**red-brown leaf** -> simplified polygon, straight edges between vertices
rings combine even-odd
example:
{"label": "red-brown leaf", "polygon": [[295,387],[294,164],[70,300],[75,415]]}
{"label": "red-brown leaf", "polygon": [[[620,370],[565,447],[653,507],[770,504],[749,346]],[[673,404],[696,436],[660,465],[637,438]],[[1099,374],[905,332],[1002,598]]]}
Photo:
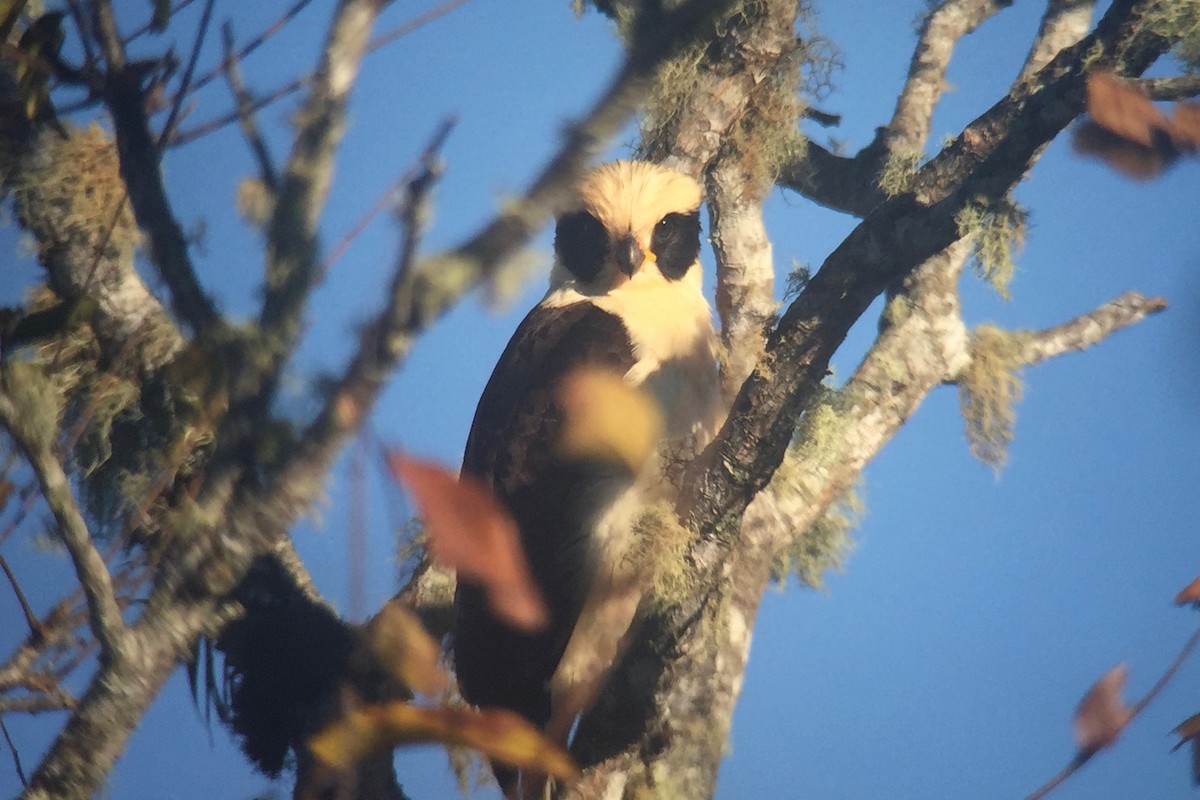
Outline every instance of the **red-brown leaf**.
{"label": "red-brown leaf", "polygon": [[478,583],[487,594],[490,607],[497,617],[522,630],[533,631],[541,629],[548,622],[548,610],[534,582],[521,547],[516,526],[507,512],[484,486],[469,476],[456,477],[442,466],[406,457],[398,451],[389,451],[386,458],[393,475],[408,488],[425,522],[430,551],[435,562],[456,570],[460,578]]}
{"label": "red-brown leaf", "polygon": [[1174,603],[1178,606],[1182,606],[1188,604],[1195,604],[1200,606],[1200,575],[1186,587],[1179,592],[1174,599]]}
{"label": "red-brown leaf", "polygon": [[1099,126],[1121,138],[1148,148],[1156,147],[1169,132],[1171,124],[1167,117],[1154,105],[1153,101],[1138,89],[1108,73],[1099,72],[1089,76],[1087,84],[1087,110],[1093,121]]}
{"label": "red-brown leaf", "polygon": [[1089,77],[1087,84],[1087,108],[1090,118],[1075,130],[1073,142],[1077,152],[1098,156],[1115,169],[1130,177],[1141,179],[1153,178],[1182,155],[1195,153],[1200,147],[1200,104],[1178,102],[1170,119],[1162,112],[1147,95],[1135,86],[1108,73],[1095,73]]}
{"label": "red-brown leaf", "polygon": [[1178,102],[1175,107],[1172,123],[1172,138],[1178,148],[1186,151],[1195,152],[1200,149],[1200,103],[1192,102]]}
{"label": "red-brown leaf", "polygon": [[1075,738],[1082,751],[1093,752],[1111,746],[1132,717],[1132,711],[1123,701],[1120,696],[1127,674],[1127,667],[1122,663],[1103,676],[1089,689],[1078,706],[1074,721]]}

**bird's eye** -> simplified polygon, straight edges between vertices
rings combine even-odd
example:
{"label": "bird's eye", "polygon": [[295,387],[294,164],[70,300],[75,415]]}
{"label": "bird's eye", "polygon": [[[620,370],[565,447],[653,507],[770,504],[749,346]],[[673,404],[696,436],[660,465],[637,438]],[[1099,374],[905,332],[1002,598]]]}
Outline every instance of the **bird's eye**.
{"label": "bird's eye", "polygon": [[556,226],[554,247],[558,259],[562,266],[578,279],[585,282],[595,279],[603,267],[609,248],[609,238],[603,224],[589,212],[578,211],[560,216]]}
{"label": "bird's eye", "polygon": [[651,249],[655,256],[659,271],[669,280],[676,280],[682,277],[698,259],[700,246],[699,237],[700,229],[699,210],[686,213],[672,213],[665,216],[656,224],[651,237]]}

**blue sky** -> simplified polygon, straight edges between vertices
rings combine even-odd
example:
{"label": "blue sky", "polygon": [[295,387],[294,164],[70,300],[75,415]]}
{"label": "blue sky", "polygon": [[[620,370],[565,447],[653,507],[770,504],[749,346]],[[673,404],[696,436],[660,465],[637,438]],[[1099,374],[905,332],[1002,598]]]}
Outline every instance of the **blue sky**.
{"label": "blue sky", "polygon": [[[1169,602],[1200,570],[1200,494],[1195,489],[1200,473],[1200,232],[1195,213],[1200,166],[1188,162],[1154,183],[1136,184],[1077,157],[1059,140],[1017,194],[1034,216],[1008,303],[969,275],[962,285],[967,322],[1033,328],[1056,324],[1131,289],[1168,298],[1171,309],[1083,354],[1073,354],[1028,370],[1009,464],[999,476],[969,456],[953,389],[938,389],[864,474],[866,512],[845,574],[830,575],[824,593],[791,587],[766,595],[717,797],[1021,798],[1059,770],[1071,756],[1070,716],[1087,686],[1116,663],[1128,662],[1130,699],[1149,688],[1200,620]],[[445,114],[457,114],[427,248],[453,244],[532,178],[558,143],[564,123],[589,105],[620,59],[608,22],[594,13],[575,19],[566,0],[540,4],[478,0],[371,57],[357,90],[324,229],[327,243],[335,243],[415,157]],[[533,246],[542,266],[509,309],[499,314],[469,299],[428,334],[386,393],[373,424],[383,439],[455,465],[486,376],[518,320],[543,292],[550,237],[544,232]],[[254,166],[234,131],[171,152],[164,169],[184,225],[208,225],[199,261],[203,278],[231,315],[250,314],[263,267],[258,237],[230,214],[236,185]],[[219,726],[208,737],[178,677],[158,701],[111,779],[111,796],[125,798],[251,797],[268,785],[248,770]],[[923,3],[846,0],[820,4],[819,28],[839,45],[845,66],[835,76],[836,91],[820,105],[844,118],[838,129],[809,131],[820,142],[833,135],[855,150],[889,117],[914,43],[911,23]],[[1185,754],[1169,754],[1169,730],[1196,710],[1200,662],[1192,662],[1121,740],[1058,791],[1058,798],[1192,797]],[[311,409],[302,389],[318,371],[335,368],[352,348],[355,327],[377,304],[393,258],[397,233],[385,217],[354,242],[317,295],[289,409],[300,415]],[[1003,94],[1025,55],[1042,4],[1024,3],[1004,12],[963,43],[951,66],[949,91],[934,121],[932,142],[955,132]],[[779,191],[770,200],[767,221],[781,275],[793,260],[818,266],[855,222]],[[339,472],[315,518],[300,525],[295,536],[326,594],[344,609],[347,602],[345,474]],[[315,8],[243,66],[250,85],[265,90],[312,63],[326,11]],[[397,494],[375,478],[367,603],[376,607],[397,587],[387,512]],[[397,767],[414,798],[453,796],[444,754],[430,746],[401,754]],[[25,587],[44,608],[66,566],[16,539],[5,548],[33,576]],[[259,30],[287,4],[217,3],[218,17],[232,16],[241,38]],[[27,767],[35,763],[52,721],[6,718]],[[836,360],[837,375],[849,375],[875,329],[872,316],[857,327]],[[282,105],[262,115],[281,158],[293,106]],[[0,591],[0,645],[21,634],[12,597]],[[26,261],[5,269],[4,298],[35,281],[36,269]],[[194,121],[229,107],[224,90],[217,84],[200,96]],[[384,15],[382,29],[400,23],[416,10],[397,3]],[[0,796],[12,795],[18,784],[0,767]],[[147,3],[122,0],[116,8],[142,16]],[[636,138],[632,129],[611,150],[622,157]]]}

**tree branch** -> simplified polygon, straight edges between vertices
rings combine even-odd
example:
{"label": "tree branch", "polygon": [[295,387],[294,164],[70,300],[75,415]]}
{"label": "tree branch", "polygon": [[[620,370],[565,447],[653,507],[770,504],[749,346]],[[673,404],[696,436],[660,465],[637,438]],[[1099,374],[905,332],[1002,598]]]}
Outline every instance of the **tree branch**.
{"label": "tree branch", "polygon": [[150,259],[169,289],[172,309],[195,333],[203,335],[216,329],[223,322],[213,302],[198,281],[181,226],[175,216],[162,179],[161,156],[157,139],[149,129],[143,83],[144,70],[142,65],[118,66],[109,60],[110,72],[105,80],[104,99],[112,117],[120,159],[121,171],[138,225],[148,237]]}
{"label": "tree branch", "polygon": [[1088,32],[1095,6],[1095,0],[1049,0],[1047,8],[1042,17],[1038,31],[1024,65],[1018,77],[1018,82],[1026,79],[1048,64],[1057,53],[1081,39]]}
{"label": "tree branch", "polygon": [[1116,299],[1080,316],[1056,326],[1020,336],[1022,346],[1019,358],[1022,365],[1032,365],[1069,352],[1081,351],[1099,343],[1115,332],[1138,323],[1148,316],[1165,310],[1168,304],[1164,298],[1147,298],[1136,292],[1126,292]]}
{"label": "tree branch", "polygon": [[886,143],[888,152],[903,154],[922,152],[927,141],[933,112],[946,86],[945,75],[955,47],[960,39],[969,34],[990,17],[1012,4],[1012,0],[944,0],[924,21],[909,69],[906,83],[899,96],[892,118],[887,127]]}
{"label": "tree branch", "polygon": [[777,179],[777,185],[792,190],[822,206],[858,217],[864,217],[887,197],[878,184],[879,173],[885,162],[886,154],[882,134],[885,129],[878,129],[876,138],[853,157],[838,156],[809,139],[803,152],[781,165]]}
{"label": "tree branch", "polygon": [[[108,568],[92,541],[89,531],[71,493],[69,480],[51,449],[52,438],[45,432],[34,428],[39,417],[14,399],[12,387],[5,385],[0,391],[0,423],[11,435],[36,475],[43,495],[58,524],[58,529],[69,554],[87,600],[91,628],[101,646],[101,662],[119,657],[124,646],[127,632],[114,592]],[[5,375],[3,383],[7,384],[12,377]]]}
{"label": "tree branch", "polygon": [[1141,78],[1130,80],[1130,84],[1146,93],[1151,99],[1160,101],[1183,100],[1200,96],[1200,73],[1192,74],[1168,78]]}
{"label": "tree branch", "polygon": [[765,334],[776,310],[772,246],[763,222],[761,193],[749,189],[748,177],[733,155],[718,159],[711,170],[708,185],[708,205],[710,213],[710,234],[717,261],[716,307],[721,321],[721,336],[725,348],[722,369],[722,388],[727,406],[757,362],[765,343]]}

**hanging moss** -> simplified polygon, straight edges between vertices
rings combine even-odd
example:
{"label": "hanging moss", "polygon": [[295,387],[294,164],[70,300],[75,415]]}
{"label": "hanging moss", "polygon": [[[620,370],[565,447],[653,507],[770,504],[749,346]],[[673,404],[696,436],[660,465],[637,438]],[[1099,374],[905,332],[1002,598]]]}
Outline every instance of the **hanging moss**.
{"label": "hanging moss", "polygon": [[824,589],[824,575],[831,570],[842,571],[848,556],[854,547],[853,534],[859,527],[866,510],[859,491],[855,486],[831,505],[823,516],[779,554],[772,566],[772,579],[782,587],[790,576],[813,589]]}
{"label": "hanging moss", "polygon": [[110,135],[96,123],[84,129],[72,128],[67,138],[54,137],[46,147],[45,155],[11,172],[17,204],[36,203],[55,206],[66,229],[89,234],[99,242],[106,236],[111,246],[131,247],[139,243],[140,237],[121,175],[116,146]]}
{"label": "hanging moss", "polygon": [[[771,9],[759,0],[745,0],[729,8],[715,21],[716,35],[714,41],[696,41],[660,66],[647,101],[643,119],[641,156],[653,159],[671,149],[679,122],[697,96],[699,86],[712,71],[724,75],[746,70],[763,73],[752,91],[745,110],[723,139],[723,146],[736,156],[754,185],[769,185],[784,164],[803,156],[807,143],[797,124],[807,104],[805,96],[821,96],[830,87],[830,76],[839,62],[836,49],[816,31],[815,16],[809,3],[801,2],[797,16],[798,34],[781,44],[784,49],[773,64],[744,64],[741,43],[747,31],[758,26]],[[645,4],[626,2],[596,2],[595,6],[616,20],[618,31],[627,44],[636,34],[635,25],[653,24],[652,15],[635,13]]]}
{"label": "hanging moss", "polygon": [[[816,483],[821,478],[812,474],[813,465],[827,462],[835,457],[846,432],[847,421],[840,409],[841,393],[830,387],[822,387],[818,396],[802,416],[793,440],[770,484],[781,506],[810,503]],[[805,531],[795,536],[790,545],[779,554],[773,569],[774,579],[783,582],[788,575],[795,576],[801,583],[816,588],[823,586],[823,575],[831,569],[841,569],[853,545],[852,535],[865,509],[853,487],[842,498],[830,505],[825,514]]]}
{"label": "hanging moss", "polygon": [[692,587],[689,580],[685,555],[692,538],[691,532],[679,521],[671,504],[665,501],[659,501],[642,509],[633,523],[633,543],[625,557],[631,564],[648,566],[652,569],[651,582],[653,596],[666,605],[670,605],[688,596]]}
{"label": "hanging moss", "polygon": [[1013,440],[1016,417],[1015,407],[1024,392],[1019,372],[1022,365],[1021,355],[1028,338],[1026,333],[1005,331],[990,325],[979,325],[973,333],[970,347],[971,361],[958,380],[960,406],[972,455],[999,470],[1006,461],[1009,443]]}
{"label": "hanging moss", "polygon": [[1153,5],[1147,12],[1147,19],[1153,31],[1175,43],[1171,52],[1189,72],[1200,70],[1200,0],[1170,0]]}
{"label": "hanging moss", "polygon": [[1014,253],[1023,247],[1028,223],[1028,212],[1009,198],[995,199],[978,197],[961,210],[956,218],[959,236],[973,240],[972,258],[976,273],[993,286],[1002,299],[1007,300],[1011,298],[1009,287],[1015,273]]}
{"label": "hanging moss", "polygon": [[917,168],[922,159],[922,154],[914,151],[896,151],[889,154],[876,180],[878,187],[889,197],[894,197],[906,193],[912,188]]}

